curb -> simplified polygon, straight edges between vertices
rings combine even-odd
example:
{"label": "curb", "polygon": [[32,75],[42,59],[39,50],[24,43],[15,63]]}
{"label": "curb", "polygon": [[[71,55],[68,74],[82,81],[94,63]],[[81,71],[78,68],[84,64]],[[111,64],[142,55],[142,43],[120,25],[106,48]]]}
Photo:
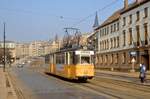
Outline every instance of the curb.
{"label": "curb", "polygon": [[[115,72],[109,71],[111,72],[107,71],[103,71],[97,70],[94,72],[105,74],[117,76],[125,77],[134,78],[138,78],[139,77],[139,73],[138,72],[134,73],[125,73],[119,72]],[[147,77],[148,75],[147,80],[150,80],[150,77],[148,73],[146,73]]]}

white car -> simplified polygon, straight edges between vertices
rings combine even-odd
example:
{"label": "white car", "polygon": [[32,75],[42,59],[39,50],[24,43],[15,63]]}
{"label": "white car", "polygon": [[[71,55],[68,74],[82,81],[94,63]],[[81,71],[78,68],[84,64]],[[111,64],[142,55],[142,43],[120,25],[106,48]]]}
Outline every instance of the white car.
{"label": "white car", "polygon": [[22,68],[23,66],[23,64],[17,64],[18,69],[19,68]]}
{"label": "white car", "polygon": [[3,64],[0,64],[0,68],[4,67],[3,66]]}

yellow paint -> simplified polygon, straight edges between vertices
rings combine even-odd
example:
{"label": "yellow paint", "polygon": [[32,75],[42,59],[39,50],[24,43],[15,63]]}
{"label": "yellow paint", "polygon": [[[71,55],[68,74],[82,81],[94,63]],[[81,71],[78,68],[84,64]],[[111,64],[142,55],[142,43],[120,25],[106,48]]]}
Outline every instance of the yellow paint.
{"label": "yellow paint", "polygon": [[51,74],[52,72],[54,74],[56,69],[55,64],[50,64],[49,70]]}
{"label": "yellow paint", "polygon": [[87,65],[89,64],[85,65],[64,65],[63,69],[61,70],[63,71],[60,71],[56,70],[56,68],[55,64],[50,64],[50,73],[61,76],[66,78],[73,79],[77,79],[77,77],[88,76],[86,77],[90,76],[88,77],[93,77],[94,75],[94,66],[92,65]]}

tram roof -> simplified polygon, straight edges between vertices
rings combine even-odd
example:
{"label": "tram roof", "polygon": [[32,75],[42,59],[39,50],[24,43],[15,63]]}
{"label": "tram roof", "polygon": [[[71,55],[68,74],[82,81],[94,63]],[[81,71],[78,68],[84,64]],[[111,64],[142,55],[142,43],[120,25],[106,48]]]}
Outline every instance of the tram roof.
{"label": "tram roof", "polygon": [[55,52],[49,54],[64,52],[71,51],[78,51],[76,50],[80,51],[78,50],[83,51],[89,51],[87,50],[92,51],[88,49],[84,49],[83,47],[78,47],[74,48],[68,48],[60,49],[59,51],[55,51]]}

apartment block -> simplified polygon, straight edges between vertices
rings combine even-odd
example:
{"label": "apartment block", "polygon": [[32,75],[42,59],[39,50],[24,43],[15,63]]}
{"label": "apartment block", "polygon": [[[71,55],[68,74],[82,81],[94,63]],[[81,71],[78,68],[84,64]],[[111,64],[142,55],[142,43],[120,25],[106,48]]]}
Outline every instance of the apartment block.
{"label": "apartment block", "polygon": [[129,70],[133,69],[133,64],[132,60],[135,59],[134,68],[136,71],[139,67],[139,63],[144,63],[147,67],[148,71],[150,68],[150,49],[150,0],[137,0],[134,2],[130,4],[128,4],[128,0],[124,0],[124,7],[115,12],[105,21],[99,26],[95,29],[94,29],[96,37],[98,40],[94,43],[98,43],[97,44],[96,58],[97,59],[96,66],[98,68],[115,70],[113,69],[120,70]]}

